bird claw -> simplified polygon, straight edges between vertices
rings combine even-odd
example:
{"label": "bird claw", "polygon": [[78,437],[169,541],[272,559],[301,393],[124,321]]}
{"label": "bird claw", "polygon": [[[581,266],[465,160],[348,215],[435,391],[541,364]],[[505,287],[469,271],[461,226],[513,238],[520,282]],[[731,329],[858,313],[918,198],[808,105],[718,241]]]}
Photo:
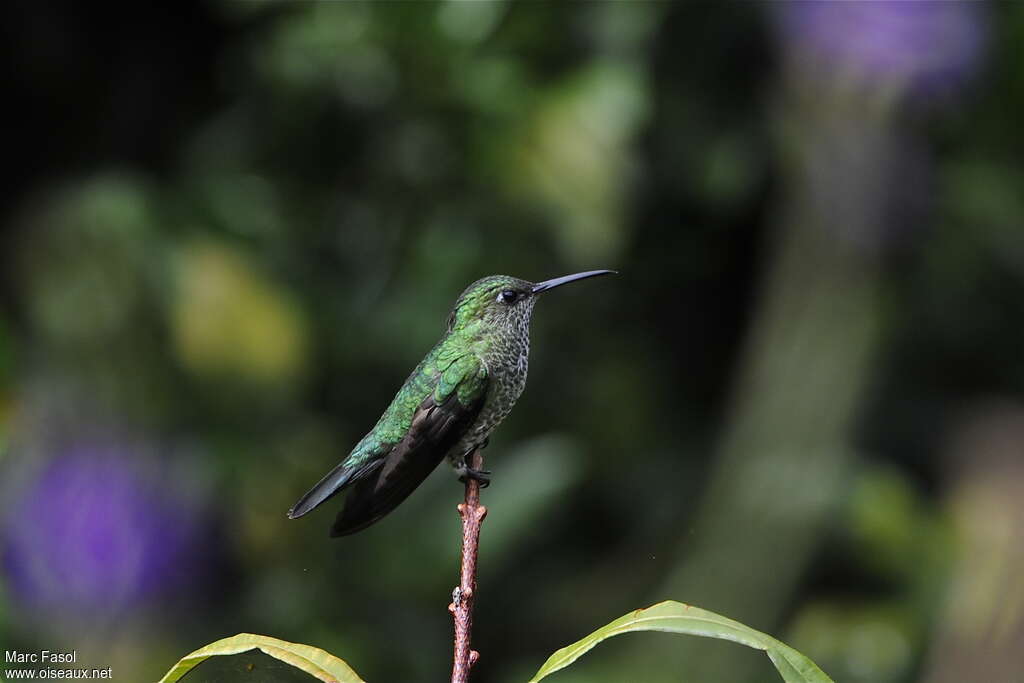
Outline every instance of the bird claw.
{"label": "bird claw", "polygon": [[489,443],[489,437],[482,442],[470,448],[463,454],[461,463],[455,468],[460,482],[466,483],[470,480],[474,480],[478,482],[481,488],[489,488],[491,471],[483,469],[477,469],[470,466],[469,461],[470,456],[477,450],[481,450],[487,447]]}
{"label": "bird claw", "polygon": [[478,481],[482,489],[490,486],[490,476],[492,472],[489,470],[479,470],[464,464],[457,469],[458,477],[460,482],[465,483],[469,480],[473,480]]}

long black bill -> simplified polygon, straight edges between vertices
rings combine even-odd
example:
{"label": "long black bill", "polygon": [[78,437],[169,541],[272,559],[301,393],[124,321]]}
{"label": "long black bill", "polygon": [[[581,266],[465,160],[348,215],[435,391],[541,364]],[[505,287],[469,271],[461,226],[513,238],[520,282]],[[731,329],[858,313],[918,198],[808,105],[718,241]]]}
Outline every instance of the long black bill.
{"label": "long black bill", "polygon": [[535,285],[532,289],[532,294],[538,294],[571,282],[592,277],[610,274],[617,274],[617,271],[611,270],[594,270],[577,273],[556,278],[541,282]]}

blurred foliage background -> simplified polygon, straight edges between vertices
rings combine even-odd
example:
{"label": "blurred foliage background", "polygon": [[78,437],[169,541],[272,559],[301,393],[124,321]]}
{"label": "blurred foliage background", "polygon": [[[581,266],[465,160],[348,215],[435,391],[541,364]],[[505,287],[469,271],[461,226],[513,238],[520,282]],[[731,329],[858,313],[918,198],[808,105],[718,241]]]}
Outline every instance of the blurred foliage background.
{"label": "blurred foliage background", "polygon": [[[113,668],[116,681],[155,680],[186,651],[243,630],[316,645],[343,657],[369,681],[444,681],[451,658],[451,618],[444,609],[457,576],[460,487],[443,467],[388,519],[354,538],[326,539],[333,509],[288,522],[287,508],[370,428],[408,372],[440,336],[449,306],[471,280],[497,272],[538,280],[586,268],[617,267],[620,277],[561,290],[536,309],[530,386],[486,453],[495,483],[487,492],[476,636],[479,681],[525,681],[550,652],[629,610],[671,597],[717,611],[788,640],[843,683],[1018,681],[1024,633],[1024,170],[1024,53],[1024,4],[335,2],[227,2],[113,9],[76,3],[15,3],[3,24],[12,166],[3,199],[0,311],[0,641],[9,650],[78,649],[80,665]],[[762,656],[725,644],[648,636],[613,640],[558,677],[563,682],[775,680]]]}

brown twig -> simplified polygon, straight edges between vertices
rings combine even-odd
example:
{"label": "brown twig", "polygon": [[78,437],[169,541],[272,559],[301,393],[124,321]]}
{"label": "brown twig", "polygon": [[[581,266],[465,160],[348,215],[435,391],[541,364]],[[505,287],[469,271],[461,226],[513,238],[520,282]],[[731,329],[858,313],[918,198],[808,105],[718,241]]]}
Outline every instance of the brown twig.
{"label": "brown twig", "polygon": [[[471,638],[476,585],[476,568],[479,538],[481,524],[488,511],[479,501],[480,483],[474,479],[467,476],[465,487],[465,501],[457,506],[462,521],[463,533],[460,584],[453,590],[452,601],[448,608],[453,615],[455,632],[452,683],[467,683],[471,669],[479,657],[479,653],[471,648]],[[482,469],[482,456],[479,450],[475,450],[467,459],[468,466],[477,470]]]}

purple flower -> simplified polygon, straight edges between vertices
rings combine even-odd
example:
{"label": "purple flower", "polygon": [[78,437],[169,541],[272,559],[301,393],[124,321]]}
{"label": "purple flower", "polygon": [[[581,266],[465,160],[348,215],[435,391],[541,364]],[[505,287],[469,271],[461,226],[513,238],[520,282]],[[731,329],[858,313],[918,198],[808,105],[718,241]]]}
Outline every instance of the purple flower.
{"label": "purple flower", "polygon": [[778,6],[781,38],[798,67],[827,79],[848,77],[874,84],[890,85],[905,88],[911,95],[942,96],[958,90],[977,70],[983,57],[986,35],[983,6],[976,2],[831,2],[809,1],[786,3]]}
{"label": "purple flower", "polygon": [[85,612],[101,609],[113,611],[170,594],[182,585],[193,565],[200,527],[195,516],[183,502],[175,499],[156,477],[119,449],[78,448],[49,462],[5,503],[5,522],[1,537],[3,567],[12,595],[23,602],[40,607]]}

